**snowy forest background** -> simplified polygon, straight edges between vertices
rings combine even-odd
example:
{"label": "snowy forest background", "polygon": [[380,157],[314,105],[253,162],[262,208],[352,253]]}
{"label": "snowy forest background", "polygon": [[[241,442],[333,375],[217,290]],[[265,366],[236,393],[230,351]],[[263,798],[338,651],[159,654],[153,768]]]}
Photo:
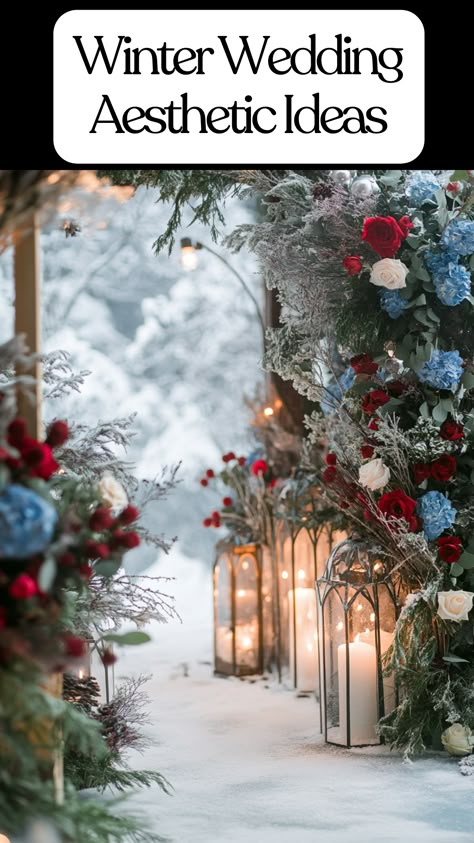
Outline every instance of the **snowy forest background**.
{"label": "snowy forest background", "polygon": [[[216,533],[201,527],[202,519],[219,504],[213,493],[198,484],[204,468],[220,465],[221,455],[230,449],[246,454],[249,447],[248,429],[249,413],[242,398],[253,395],[263,377],[260,364],[261,336],[252,304],[228,270],[215,257],[201,250],[196,269],[188,273],[181,267],[179,244],[171,254],[154,255],[152,244],[165,227],[170,208],[157,202],[157,192],[143,188],[126,200],[121,189],[93,189],[86,185],[72,190],[61,202],[58,211],[41,226],[42,265],[43,349],[47,352],[62,349],[69,353],[72,370],[89,372],[79,395],[74,391],[56,401],[45,401],[45,417],[60,417],[89,424],[137,413],[128,459],[136,465],[136,476],[151,478],[160,473],[163,466],[180,462],[179,483],[165,502],[147,512],[156,532],[178,537],[181,554],[211,562]],[[0,256],[0,299],[10,304],[0,321],[0,342],[13,334],[12,249]],[[255,261],[244,252],[230,259],[260,300],[263,295]],[[226,213],[227,230],[252,219],[256,211],[250,203],[229,200]],[[142,547],[128,554],[128,570],[141,571],[156,560],[156,550]],[[209,232],[200,225],[191,225],[178,234],[211,243]],[[82,229],[75,237],[65,237],[64,222],[76,221]],[[193,218],[190,210],[186,224]]]}

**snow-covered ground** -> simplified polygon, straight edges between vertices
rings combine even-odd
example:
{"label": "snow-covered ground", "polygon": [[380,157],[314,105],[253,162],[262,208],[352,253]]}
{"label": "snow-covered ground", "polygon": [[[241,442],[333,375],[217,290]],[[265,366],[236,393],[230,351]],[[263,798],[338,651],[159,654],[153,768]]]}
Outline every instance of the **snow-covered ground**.
{"label": "snow-covered ground", "polygon": [[154,829],[177,843],[350,843],[472,843],[474,820],[474,779],[461,777],[454,760],[436,756],[420,759],[409,766],[383,748],[351,751],[325,746],[319,733],[319,712],[313,699],[295,697],[293,693],[270,683],[218,678],[212,674],[212,608],[210,575],[199,561],[188,560],[176,551],[155,567],[153,573],[178,577],[168,590],[175,595],[183,622],[153,628],[153,643],[137,649],[129,648],[120,661],[119,674],[144,672],[154,674],[147,690],[152,699],[152,723],[149,727],[157,742],[143,756],[132,759],[136,765],[160,770],[174,786],[174,795],[169,797],[155,789],[143,791],[128,805],[148,817]]}

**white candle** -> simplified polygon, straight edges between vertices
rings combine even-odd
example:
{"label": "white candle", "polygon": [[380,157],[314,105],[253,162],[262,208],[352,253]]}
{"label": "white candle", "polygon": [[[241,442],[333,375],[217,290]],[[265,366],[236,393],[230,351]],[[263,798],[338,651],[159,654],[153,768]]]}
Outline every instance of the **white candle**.
{"label": "white candle", "polygon": [[378,742],[375,730],[375,726],[378,720],[377,670],[376,647],[357,639],[347,646],[343,644],[338,647],[339,716],[341,742],[345,743],[347,739],[347,725],[348,721],[347,700],[347,649],[349,653],[349,690],[350,712],[350,745],[364,745]]}
{"label": "white candle", "polygon": [[[294,660],[296,654],[296,673],[297,681],[296,686],[299,691],[306,692],[311,692],[316,690],[318,682],[318,654],[316,594],[314,588],[299,587],[288,592],[289,610],[289,656],[290,676],[293,680],[295,665]],[[295,642],[294,606],[296,610],[296,647]]]}
{"label": "white candle", "polygon": [[[394,671],[387,676],[383,676],[384,710],[385,716],[395,709],[395,678]],[[394,639],[394,633],[380,630],[380,654],[383,662],[382,658],[392,644]],[[365,632],[358,635],[358,640],[375,645],[375,632],[367,630]]]}
{"label": "white candle", "polygon": [[235,633],[236,637],[235,643],[236,647],[236,661],[237,665],[248,666],[252,668],[257,667],[257,657],[256,653],[258,644],[257,622],[237,625]]}

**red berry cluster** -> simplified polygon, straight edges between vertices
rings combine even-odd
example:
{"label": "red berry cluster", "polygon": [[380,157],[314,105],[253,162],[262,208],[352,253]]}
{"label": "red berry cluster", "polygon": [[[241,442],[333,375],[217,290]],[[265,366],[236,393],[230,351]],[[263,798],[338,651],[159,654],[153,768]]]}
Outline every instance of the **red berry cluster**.
{"label": "red berry cluster", "polygon": [[9,468],[15,481],[27,476],[48,480],[57,470],[59,466],[53,455],[53,449],[60,447],[67,441],[69,433],[67,422],[61,421],[56,421],[51,424],[45,441],[41,442],[28,435],[25,420],[17,418],[10,423],[7,433],[7,440],[13,451],[9,452],[4,449],[0,449],[0,458]]}

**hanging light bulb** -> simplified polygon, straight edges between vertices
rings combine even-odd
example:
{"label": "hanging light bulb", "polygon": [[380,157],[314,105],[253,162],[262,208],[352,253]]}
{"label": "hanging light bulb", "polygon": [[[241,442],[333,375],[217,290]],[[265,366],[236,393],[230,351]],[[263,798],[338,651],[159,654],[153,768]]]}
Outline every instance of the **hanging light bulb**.
{"label": "hanging light bulb", "polygon": [[181,266],[187,271],[191,271],[197,268],[198,260],[196,250],[190,238],[182,238],[180,242],[181,250]]}

